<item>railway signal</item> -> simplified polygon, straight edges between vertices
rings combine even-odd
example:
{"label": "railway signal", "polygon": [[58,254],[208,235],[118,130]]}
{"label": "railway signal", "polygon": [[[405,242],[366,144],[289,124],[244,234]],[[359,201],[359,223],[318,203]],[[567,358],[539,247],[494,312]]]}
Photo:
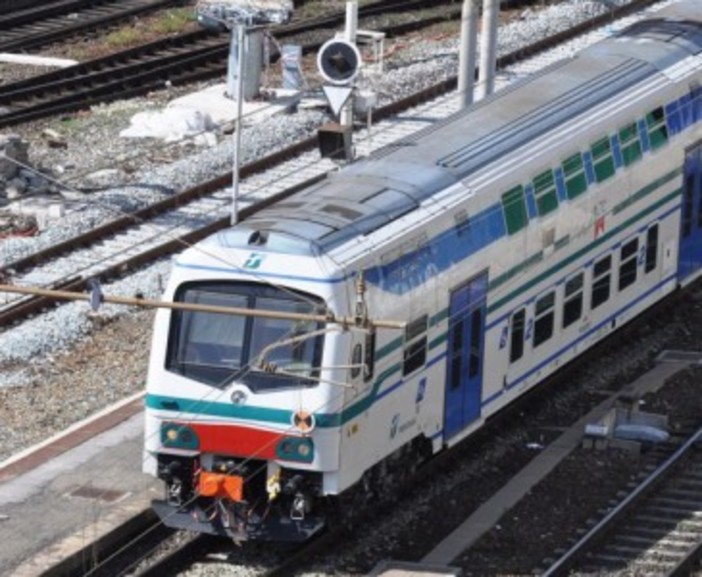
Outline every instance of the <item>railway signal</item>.
{"label": "railway signal", "polygon": [[361,57],[356,45],[348,41],[340,39],[332,39],[323,45],[318,54],[317,63],[320,73],[325,80],[333,85],[349,86],[359,73],[361,62]]}
{"label": "railway signal", "polygon": [[347,4],[344,38],[335,38],[325,43],[319,51],[317,61],[318,69],[325,82],[330,83],[323,88],[335,116],[341,121],[326,124],[318,130],[319,149],[322,156],[342,161],[349,161],[353,159],[352,144],[352,136],[353,126],[352,107],[349,102],[354,89],[354,81],[359,73],[362,61],[360,53],[356,45],[356,40],[358,13],[358,3],[350,0]]}

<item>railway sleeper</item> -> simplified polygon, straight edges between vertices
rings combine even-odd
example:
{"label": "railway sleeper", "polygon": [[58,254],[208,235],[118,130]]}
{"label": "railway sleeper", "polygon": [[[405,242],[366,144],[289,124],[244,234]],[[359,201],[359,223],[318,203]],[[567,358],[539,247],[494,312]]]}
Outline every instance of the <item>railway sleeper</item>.
{"label": "railway sleeper", "polygon": [[626,543],[637,544],[642,547],[650,548],[655,546],[685,549],[690,547],[691,544],[697,542],[693,540],[678,539],[674,537],[664,537],[660,539],[653,539],[649,537],[643,537],[627,534],[617,536],[615,541],[621,543]]}
{"label": "railway sleeper", "polygon": [[654,504],[646,508],[646,513],[663,521],[667,519],[675,520],[676,519],[689,516],[702,519],[702,511],[692,510],[682,507],[666,506],[662,504],[658,506]]}
{"label": "railway sleeper", "polygon": [[702,511],[702,499],[691,499],[681,496],[674,495],[667,491],[666,494],[656,498],[652,501],[657,505],[664,506],[664,507],[669,506],[674,509],[679,509],[682,511],[697,512]]}

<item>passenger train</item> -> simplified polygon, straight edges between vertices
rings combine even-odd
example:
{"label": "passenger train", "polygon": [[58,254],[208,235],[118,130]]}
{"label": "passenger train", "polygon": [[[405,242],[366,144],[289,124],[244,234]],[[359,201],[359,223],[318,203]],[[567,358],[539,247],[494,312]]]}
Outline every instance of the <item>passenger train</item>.
{"label": "passenger train", "polygon": [[[702,271],[702,13],[698,0],[680,0],[645,20],[444,120],[333,173],[320,182],[185,251],[175,259],[164,300],[184,307],[157,311],[147,385],[144,470],[165,482],[165,497],[153,504],[165,525],[246,540],[305,540],[325,527],[346,496],[377,490],[421,461],[451,447],[481,427],[487,419],[663,297],[694,280]],[[381,328],[374,320],[399,320],[402,328]],[[228,314],[206,307],[228,307],[243,314]]]}

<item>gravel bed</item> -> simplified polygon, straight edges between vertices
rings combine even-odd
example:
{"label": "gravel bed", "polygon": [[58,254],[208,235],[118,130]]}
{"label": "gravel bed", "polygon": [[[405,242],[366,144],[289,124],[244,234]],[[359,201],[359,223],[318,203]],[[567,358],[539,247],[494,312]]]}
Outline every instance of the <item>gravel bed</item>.
{"label": "gravel bed", "polygon": [[[117,137],[137,111],[161,109],[168,100],[183,92],[170,89],[141,98],[102,106],[68,117],[35,122],[12,129],[30,142],[30,162],[53,172],[67,190],[68,214],[36,237],[7,239],[0,242],[0,266],[116,217],[118,213],[128,212],[231,169],[232,137],[221,132],[212,139],[189,139],[169,145],[155,139],[129,139]],[[146,362],[146,346],[138,347],[130,362],[112,362],[112,357],[118,358],[120,343],[146,342],[150,324],[143,313],[132,319],[124,307],[104,308],[100,312],[101,323],[90,317],[86,303],[74,303],[0,334],[0,392],[3,401],[0,422],[0,460],[98,410],[122,394],[129,393],[143,384]],[[387,47],[394,55],[386,62],[386,74],[375,86],[381,94],[400,97],[457,73],[458,24],[452,34],[444,32],[436,39],[426,40],[420,33],[393,42]],[[501,29],[501,50],[512,50],[536,37],[567,27],[607,8],[598,2],[575,0],[537,10],[527,9]],[[325,112],[312,110],[275,118],[244,128],[242,158],[244,163],[313,133],[326,118]],[[104,394],[86,393],[82,401],[54,411],[48,426],[34,417],[41,410],[31,398],[41,399],[50,387],[51,397],[76,399],[74,359],[89,352],[91,343],[99,341],[103,355],[92,360],[93,376],[84,378],[86,390],[109,391]],[[144,272],[104,288],[108,292],[131,296],[140,292],[148,298],[155,297],[168,276],[167,263],[161,263]],[[124,326],[139,331],[139,337],[115,331],[114,346],[106,336],[104,342],[95,328],[124,317]],[[52,148],[43,134],[47,127],[58,131],[66,138],[67,148]],[[70,350],[79,340],[85,349]],[[99,362],[108,362],[108,370],[102,370]],[[111,178],[121,184],[110,188]],[[36,397],[25,394],[27,390],[35,391]],[[101,178],[109,181],[100,185]]]}
{"label": "gravel bed", "polygon": [[[664,349],[702,350],[702,302],[692,297],[672,311],[666,311],[645,325],[624,329],[625,337],[597,354],[589,365],[575,367],[545,391],[530,398],[526,405],[505,414],[451,452],[451,460],[435,473],[430,483],[410,487],[395,502],[372,508],[366,519],[324,554],[310,560],[309,567],[296,574],[300,577],[362,577],[383,559],[420,562],[440,541],[507,482],[542,449],[591,409],[653,367],[657,355]],[[649,453],[635,454],[618,449],[592,450],[577,448],[464,554],[451,563],[463,569],[465,577],[539,574],[558,552],[575,540],[591,519],[599,519],[650,463]],[[699,397],[702,367],[690,367],[674,375],[660,390],[641,398],[641,410],[668,415],[672,430],[702,424]],[[213,556],[178,575],[197,577],[259,574],[257,554],[265,555],[267,565],[272,555],[248,546],[222,557]],[[247,554],[253,549],[254,561]]]}
{"label": "gravel bed", "polygon": [[[695,302],[672,320],[639,332],[625,354],[607,357],[573,375],[572,384],[549,401],[544,401],[527,422],[525,415],[516,415],[509,429],[485,428],[467,448],[455,452],[452,467],[435,483],[411,495],[348,539],[347,548],[317,561],[314,569],[304,575],[362,575],[383,558],[419,560],[447,533],[534,456],[532,443],[548,443],[558,428],[569,425],[575,413],[600,402],[603,391],[624,383],[651,366],[652,354],[664,348],[700,348],[701,307]],[[85,304],[76,302],[0,335],[0,461],[143,387],[145,377],[153,313],[106,306],[93,315]],[[38,237],[6,240],[0,244],[0,266],[112,218],[228,170],[231,162],[231,136],[215,133],[216,143],[200,139],[167,145],[153,139],[129,140],[116,137],[136,111],[157,109],[178,92],[170,89],[142,98],[94,108],[90,112],[63,119],[37,122],[15,129],[32,143],[30,155],[33,164],[54,172],[69,191],[71,212],[59,224],[44,231]],[[499,573],[529,574],[562,543],[562,536],[576,525],[554,532],[551,524],[535,514],[550,507],[561,510],[566,521],[575,506],[578,523],[635,473],[639,465],[626,454],[577,451],[553,476],[555,485],[539,487],[532,493],[539,498],[508,513],[498,527],[458,561],[475,576]],[[377,91],[382,95],[402,96],[456,73],[456,34],[446,34],[429,41],[399,39]],[[513,50],[535,36],[553,32],[606,9],[601,2],[573,1],[537,12],[528,9],[502,30],[501,51]],[[245,162],[312,133],[326,117],[322,111],[307,111],[294,116],[280,116],[244,130],[243,155]],[[168,262],[162,262],[129,279],[103,287],[108,294],[156,296],[168,275]],[[187,575],[249,574],[210,561]],[[67,137],[68,149],[52,149],[41,133],[51,127]],[[659,400],[647,400],[649,411],[659,403],[670,403],[669,414],[676,415],[678,393],[663,393]],[[688,406],[699,407],[699,396],[693,393],[698,373],[690,373],[687,392],[682,397]],[[579,499],[580,492],[594,485],[603,488],[598,499]],[[560,500],[564,478],[573,484],[573,493]],[[489,455],[476,452],[475,447],[491,447]],[[126,184],[111,189],[110,179]],[[98,174],[104,169],[117,170],[110,174]],[[519,522],[533,517],[534,524]]]}

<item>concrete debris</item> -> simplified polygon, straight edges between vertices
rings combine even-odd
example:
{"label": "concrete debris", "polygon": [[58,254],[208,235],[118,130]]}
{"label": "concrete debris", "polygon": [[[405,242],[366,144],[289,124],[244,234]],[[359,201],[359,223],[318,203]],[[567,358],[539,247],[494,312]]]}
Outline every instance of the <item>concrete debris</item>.
{"label": "concrete debris", "polygon": [[38,226],[36,218],[32,215],[28,215],[8,213],[0,213],[0,238],[11,236],[32,236],[38,233]]}
{"label": "concrete debris", "polygon": [[58,132],[52,129],[48,128],[42,132],[42,135],[47,144],[51,148],[59,148],[66,149],[68,148],[68,144],[63,136]]}
{"label": "concrete debris", "polygon": [[119,185],[123,183],[125,179],[125,174],[121,169],[115,168],[109,168],[96,171],[85,176],[84,179],[85,185],[89,187],[102,188],[107,188]]}
{"label": "concrete debris", "polygon": [[35,199],[49,195],[55,195],[59,189],[52,181],[52,175],[42,168],[36,170],[29,162],[29,144],[15,134],[0,135],[0,205],[7,207],[0,214],[0,238],[12,236],[30,236],[38,233],[38,228],[47,226],[52,216],[64,211],[53,208],[49,212],[43,204],[38,211],[34,210],[34,203],[28,203],[27,199]]}
{"label": "concrete debris", "polygon": [[176,142],[185,137],[198,135],[217,128],[209,114],[196,109],[184,109],[168,108],[159,112],[139,112],[132,118],[130,127],[120,133],[121,137],[140,138],[149,137],[162,139],[166,142]]}
{"label": "concrete debris", "polygon": [[10,180],[18,174],[20,167],[29,165],[29,159],[28,155],[29,143],[23,141],[19,135],[15,134],[9,134],[5,135],[0,135],[0,177],[6,181]]}

